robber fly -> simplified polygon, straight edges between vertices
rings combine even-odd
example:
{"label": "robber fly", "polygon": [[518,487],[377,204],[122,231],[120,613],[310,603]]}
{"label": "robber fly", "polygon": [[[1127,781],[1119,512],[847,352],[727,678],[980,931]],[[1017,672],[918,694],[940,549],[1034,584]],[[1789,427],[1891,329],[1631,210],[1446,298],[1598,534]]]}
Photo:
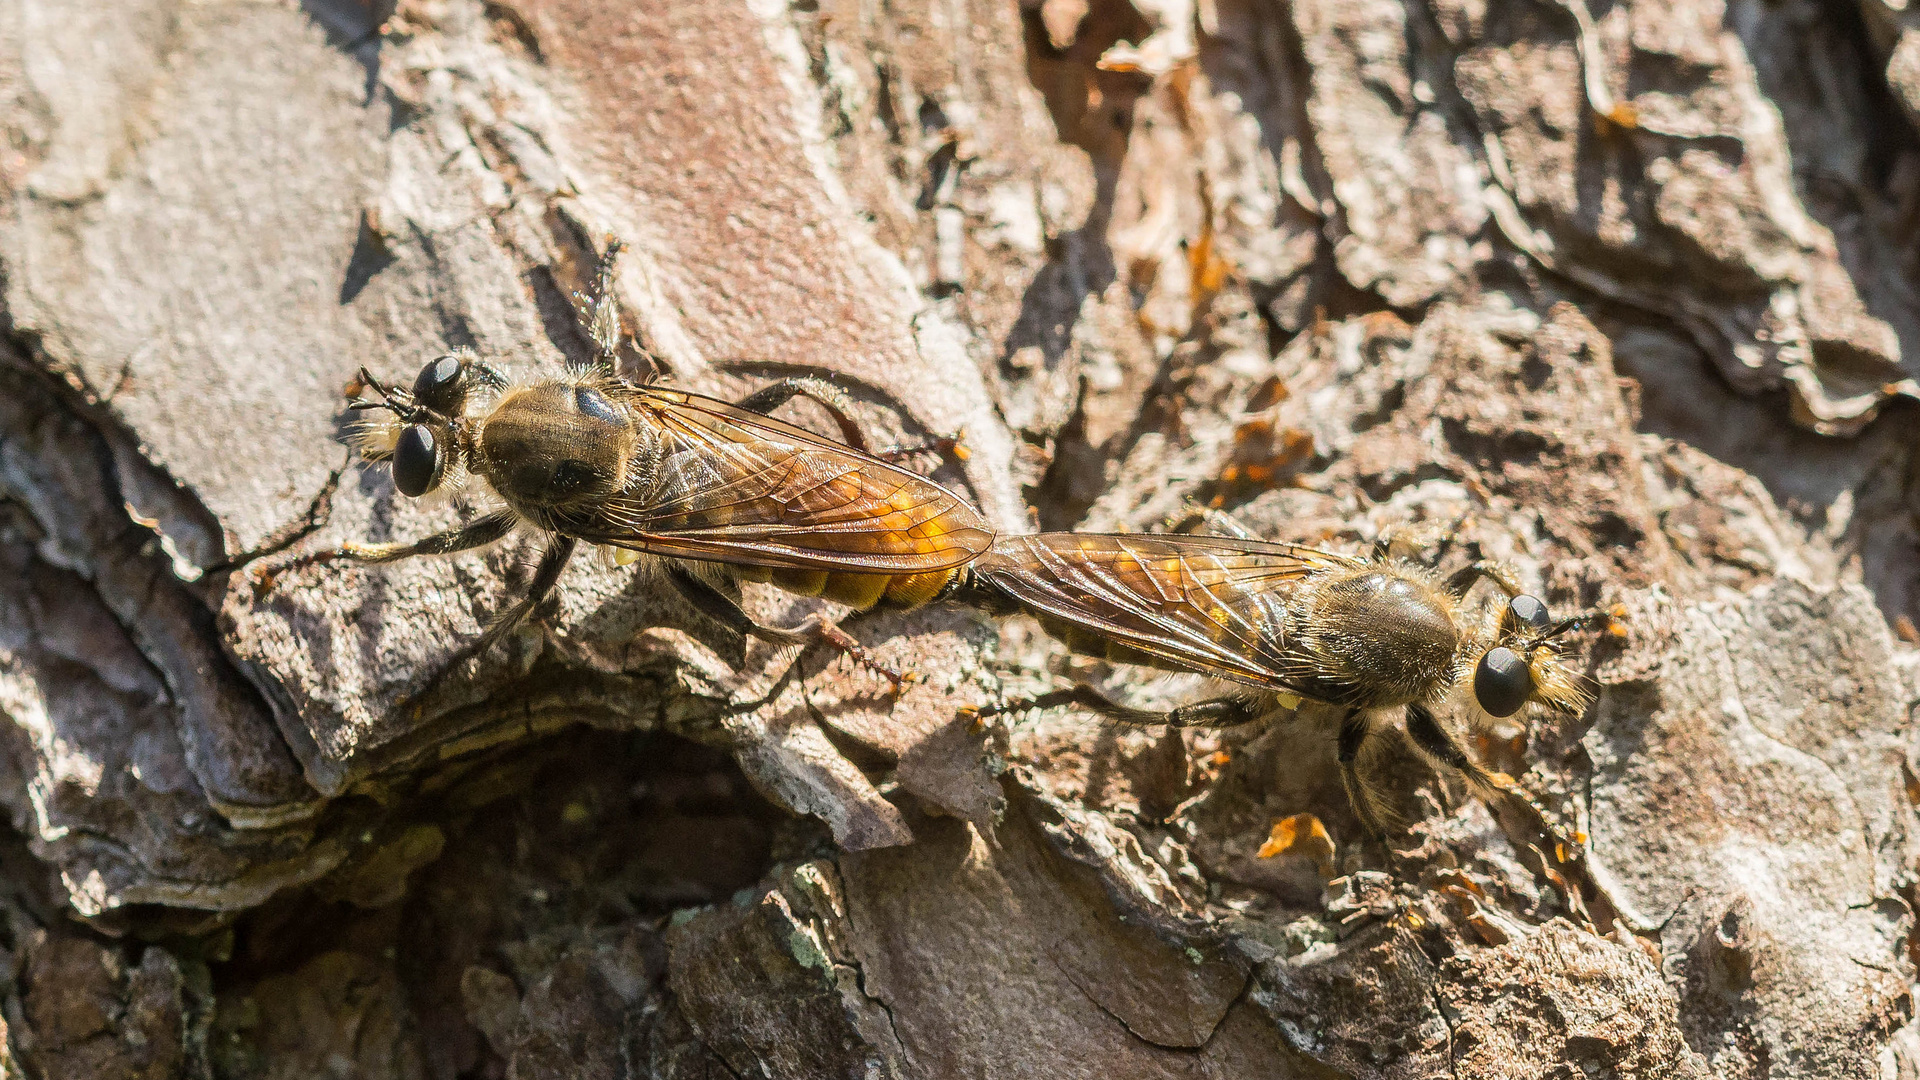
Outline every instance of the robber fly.
{"label": "robber fly", "polygon": [[[522,528],[545,534],[548,542],[525,595],[504,608],[460,659],[481,654],[516,626],[552,591],[579,543],[598,544],[637,558],[654,557],[663,575],[696,609],[742,634],[786,644],[826,638],[865,660],[854,640],[817,615],[791,629],[760,626],[736,600],[738,581],[763,581],[798,594],[828,598],[856,608],[920,606],[954,584],[961,567],[989,547],[995,533],[967,502],[938,484],[869,453],[837,390],[819,379],[787,379],[735,404],[617,376],[618,319],[609,288],[616,243],[601,260],[595,296],[581,306],[595,361],[547,379],[515,384],[465,349],[433,360],[420,371],[409,390],[384,385],[363,368],[359,378],[379,396],[350,406],[371,416],[354,435],[363,459],[389,462],[395,489],[412,499],[470,484],[487,489],[499,506],[468,524],[409,543],[347,544],[325,556],[371,562],[456,552],[493,543]],[[809,397],[833,415],[850,444],[838,443],[764,414],[794,397]]]}
{"label": "robber fly", "polygon": [[[1238,685],[1227,693],[1162,713],[1123,706],[1085,684],[983,712],[1072,704],[1125,723],[1225,727],[1260,720],[1312,701],[1340,707],[1336,751],[1344,788],[1364,828],[1383,839],[1388,815],[1377,783],[1368,773],[1367,744],[1393,730],[1384,722],[1393,709],[1405,710],[1405,731],[1425,757],[1460,772],[1480,791],[1513,791],[1472,759],[1437,711],[1462,699],[1471,718],[1508,718],[1531,705],[1564,712],[1581,711],[1588,696],[1559,658],[1564,638],[1596,616],[1553,621],[1541,601],[1521,592],[1499,565],[1480,561],[1448,577],[1379,549],[1370,560],[1294,545],[1216,536],[1052,533],[1001,538],[971,566],[967,598],[993,612],[1025,611],[1076,652],[1120,662],[1206,674]],[[1505,603],[1467,604],[1468,590],[1483,577],[1501,587]]]}

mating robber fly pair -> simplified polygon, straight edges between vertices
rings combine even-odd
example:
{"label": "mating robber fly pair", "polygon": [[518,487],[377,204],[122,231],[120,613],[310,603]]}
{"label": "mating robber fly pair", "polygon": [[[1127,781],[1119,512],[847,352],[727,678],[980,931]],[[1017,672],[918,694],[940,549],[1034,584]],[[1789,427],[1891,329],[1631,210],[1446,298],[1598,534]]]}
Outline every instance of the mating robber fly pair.
{"label": "mating robber fly pair", "polygon": [[[1235,685],[1229,693],[1160,714],[1126,707],[1085,686],[982,710],[981,715],[1069,703],[1126,723],[1216,726],[1253,722],[1311,701],[1339,706],[1338,757],[1344,785],[1364,827],[1382,837],[1386,821],[1367,753],[1403,709],[1407,736],[1435,763],[1460,772],[1484,792],[1500,786],[1466,752],[1442,714],[1466,689],[1468,716],[1510,717],[1530,705],[1576,712],[1586,699],[1559,660],[1565,637],[1587,619],[1556,620],[1496,565],[1478,562],[1448,577],[1380,550],[1367,559],[1238,536],[1049,534],[1001,537],[964,498],[870,451],[840,392],[820,379],[786,379],[733,404],[618,376],[618,321],[610,286],[615,245],[609,247],[583,311],[594,360],[553,378],[515,385],[467,351],[438,358],[421,369],[410,390],[386,387],[362,369],[362,382],[380,396],[351,406],[372,416],[354,434],[362,458],[389,461],[396,489],[410,498],[473,483],[500,505],[465,525],[410,543],[344,545],[320,557],[376,562],[480,548],[523,528],[546,536],[546,547],[524,595],[503,609],[455,663],[483,653],[527,617],[554,588],[581,541],[652,559],[661,573],[697,610],[742,634],[780,643],[830,642],[878,669],[851,638],[818,614],[792,629],[762,626],[741,608],[738,583],[750,580],[864,609],[912,608],[943,597],[999,614],[1025,610],[1073,650],[1122,662],[1212,675]],[[812,399],[836,421],[844,443],[766,415],[794,398]],[[1506,602],[1467,605],[1467,593],[1482,578],[1498,586]]]}

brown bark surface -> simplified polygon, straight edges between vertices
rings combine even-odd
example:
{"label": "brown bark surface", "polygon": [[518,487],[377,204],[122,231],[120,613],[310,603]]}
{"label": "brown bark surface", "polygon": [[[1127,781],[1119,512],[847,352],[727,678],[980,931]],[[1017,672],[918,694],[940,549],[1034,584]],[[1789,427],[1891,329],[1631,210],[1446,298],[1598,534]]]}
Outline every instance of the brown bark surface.
{"label": "brown bark surface", "polygon": [[[0,0],[0,806],[0,1077],[796,1077],[1920,1077],[1914,1009],[1920,631],[1920,16],[1889,0],[873,0],[245,2]],[[356,368],[398,381],[457,344],[529,378],[588,352],[573,308],[602,235],[625,241],[617,286],[628,332],[684,387],[727,396],[791,373],[837,377],[882,446],[960,434],[967,456],[914,458],[1006,529],[1158,530],[1196,504],[1228,511],[1262,536],[1350,550],[1452,527],[1563,611],[1622,604],[1625,633],[1587,636],[1591,709],[1476,743],[1587,847],[1570,867],[1543,850],[1541,821],[1484,804],[1407,753],[1387,763],[1408,829],[1391,875],[1345,803],[1323,714],[1232,732],[1123,729],[1059,709],[975,724],[963,708],[1083,681],[1148,704],[1191,697],[1199,683],[1070,658],[1029,623],[942,605],[846,622],[880,659],[923,676],[901,692],[831,651],[741,645],[654,580],[598,558],[576,561],[548,609],[479,663],[433,677],[528,575],[537,540],[371,568],[302,559],[340,541],[420,537],[470,512],[457,500],[405,500],[341,443]],[[1276,822],[1311,812],[1329,841],[1262,855]],[[819,604],[749,586],[755,615],[792,625]]]}

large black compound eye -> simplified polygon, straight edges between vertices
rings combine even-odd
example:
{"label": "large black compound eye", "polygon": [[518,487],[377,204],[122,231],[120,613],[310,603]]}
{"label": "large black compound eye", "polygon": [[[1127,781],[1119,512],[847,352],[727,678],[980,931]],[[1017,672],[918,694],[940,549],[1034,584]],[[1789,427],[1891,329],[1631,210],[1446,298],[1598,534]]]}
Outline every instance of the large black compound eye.
{"label": "large black compound eye", "polygon": [[1536,597],[1523,594],[1512,598],[1508,604],[1507,615],[1512,621],[1512,629],[1524,627],[1537,631],[1545,630],[1552,621],[1546,605]]}
{"label": "large black compound eye", "polygon": [[409,497],[420,497],[438,486],[445,466],[444,453],[432,429],[424,424],[411,424],[404,429],[398,439],[391,458],[392,475],[397,489]]}
{"label": "large black compound eye", "polygon": [[1475,696],[1481,708],[1494,717],[1505,718],[1517,713],[1532,696],[1534,688],[1531,671],[1525,659],[1513,650],[1496,646],[1483,656],[1475,671],[1473,687]]}
{"label": "large black compound eye", "polygon": [[465,403],[467,363],[458,354],[448,354],[428,363],[416,378],[412,391],[415,403],[448,417],[457,417]]}

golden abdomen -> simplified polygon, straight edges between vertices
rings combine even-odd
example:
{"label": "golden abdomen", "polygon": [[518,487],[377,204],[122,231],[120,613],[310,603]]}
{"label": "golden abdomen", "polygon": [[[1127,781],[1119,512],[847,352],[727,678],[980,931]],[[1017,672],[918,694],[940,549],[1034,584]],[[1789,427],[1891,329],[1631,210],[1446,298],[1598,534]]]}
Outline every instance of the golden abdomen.
{"label": "golden abdomen", "polygon": [[735,573],[742,580],[768,583],[798,595],[821,597],[862,610],[878,606],[906,609],[916,608],[930,601],[944,589],[958,571],[946,570],[904,575],[873,574],[778,568],[738,567]]}

